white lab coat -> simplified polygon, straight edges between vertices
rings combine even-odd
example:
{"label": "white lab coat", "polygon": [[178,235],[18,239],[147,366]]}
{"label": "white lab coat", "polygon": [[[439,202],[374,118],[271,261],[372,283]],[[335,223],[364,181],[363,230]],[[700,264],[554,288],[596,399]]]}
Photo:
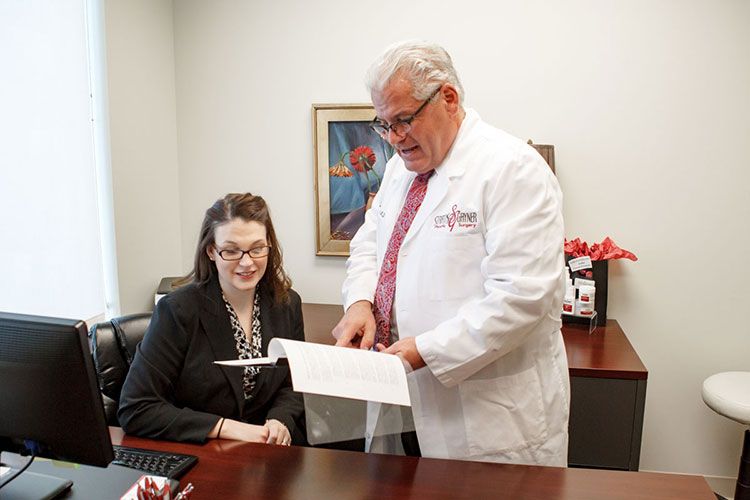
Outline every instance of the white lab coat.
{"label": "white lab coat", "polygon": [[[400,248],[394,304],[400,338],[416,336],[417,347],[427,366],[408,375],[414,420],[423,456],[430,457],[562,466],[567,466],[569,395],[568,365],[560,329],[561,304],[564,288],[562,197],[556,178],[539,154],[524,142],[484,123],[474,111],[468,109],[453,146],[430,180],[424,200]],[[393,228],[415,174],[406,170],[400,157],[394,156],[387,166],[383,184],[352,243],[343,290],[345,308],[359,300],[373,300],[381,263]]]}

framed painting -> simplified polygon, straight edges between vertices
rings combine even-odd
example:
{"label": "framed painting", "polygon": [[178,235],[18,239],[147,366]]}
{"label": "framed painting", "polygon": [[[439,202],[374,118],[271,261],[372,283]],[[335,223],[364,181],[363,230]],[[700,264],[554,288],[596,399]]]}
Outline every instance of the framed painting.
{"label": "framed painting", "polygon": [[316,208],[316,255],[327,256],[349,256],[349,243],[363,223],[365,212],[370,206],[383,178],[386,163],[394,153],[392,147],[370,128],[369,124],[375,116],[374,108],[368,104],[312,104]]}
{"label": "framed painting", "polygon": [[527,143],[539,152],[539,153],[545,160],[551,169],[553,173],[556,173],[555,168],[555,162],[554,145],[534,144],[530,138]]}

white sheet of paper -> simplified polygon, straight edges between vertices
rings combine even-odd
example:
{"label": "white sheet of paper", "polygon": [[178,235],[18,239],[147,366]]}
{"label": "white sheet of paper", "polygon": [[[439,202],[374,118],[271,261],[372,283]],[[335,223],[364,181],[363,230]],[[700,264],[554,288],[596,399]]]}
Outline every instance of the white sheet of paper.
{"label": "white sheet of paper", "polygon": [[214,364],[217,364],[227,366],[252,366],[273,365],[276,363],[276,359],[273,359],[269,357],[262,357],[260,358],[244,359],[230,360],[214,361]]}
{"label": "white sheet of paper", "polygon": [[280,357],[286,356],[289,362],[294,390],[300,392],[408,406],[410,402],[406,373],[402,361],[397,356],[369,351],[304,342],[274,337],[269,344],[269,357],[246,360],[218,361],[214,363],[235,366],[267,365],[272,364]]}

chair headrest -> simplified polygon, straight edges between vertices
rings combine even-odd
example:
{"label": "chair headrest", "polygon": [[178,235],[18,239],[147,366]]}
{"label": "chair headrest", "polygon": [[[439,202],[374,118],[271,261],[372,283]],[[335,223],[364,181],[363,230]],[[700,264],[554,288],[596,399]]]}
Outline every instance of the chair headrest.
{"label": "chair headrest", "polygon": [[138,345],[143,338],[151,320],[151,313],[139,313],[120,317],[108,321],[95,324],[90,328],[88,336],[96,370],[98,375],[101,392],[115,401],[119,401],[121,389]]}

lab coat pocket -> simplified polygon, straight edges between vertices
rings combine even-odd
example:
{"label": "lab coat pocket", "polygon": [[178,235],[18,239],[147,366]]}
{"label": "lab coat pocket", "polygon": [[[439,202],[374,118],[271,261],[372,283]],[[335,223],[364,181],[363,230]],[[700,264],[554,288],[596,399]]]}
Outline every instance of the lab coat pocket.
{"label": "lab coat pocket", "polygon": [[464,300],[474,292],[481,291],[482,281],[480,263],[486,255],[483,234],[477,232],[471,233],[433,236],[430,240],[425,259],[426,268],[422,275],[424,281],[423,288],[430,300]]}
{"label": "lab coat pocket", "polygon": [[461,385],[461,396],[465,414],[466,431],[470,452],[477,455],[501,452],[512,452],[538,444],[547,439],[547,429],[539,379],[535,369],[531,368],[517,374],[482,380],[466,380]]}

